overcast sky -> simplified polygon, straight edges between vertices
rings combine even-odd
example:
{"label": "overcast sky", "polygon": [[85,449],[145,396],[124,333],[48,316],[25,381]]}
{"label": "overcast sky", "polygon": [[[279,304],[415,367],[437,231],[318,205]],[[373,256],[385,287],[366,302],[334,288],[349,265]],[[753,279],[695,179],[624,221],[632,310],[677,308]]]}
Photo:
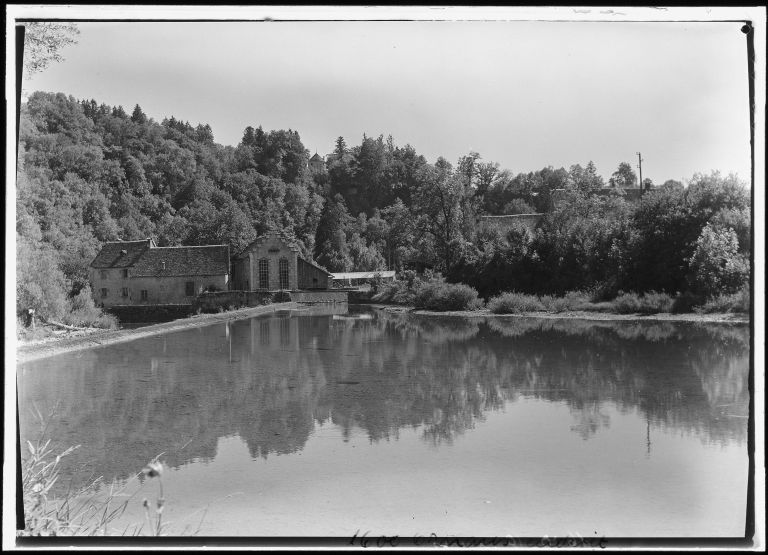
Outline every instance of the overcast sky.
{"label": "overcast sky", "polygon": [[746,41],[738,23],[456,22],[87,23],[80,23],[79,44],[63,49],[64,60],[24,83],[25,92],[44,89],[132,109],[137,102],[157,122],[172,115],[189,123],[210,123],[217,143],[236,146],[246,125],[298,130],[306,149],[323,154],[331,152],[336,136],[343,135],[349,145],[359,144],[363,134],[392,136],[398,145],[409,143],[432,163],[441,155],[452,161],[472,150],[514,172],[595,162],[600,173],[607,179],[622,160],[637,164],[636,151],[643,152],[643,175],[659,183],[669,179],[686,180],[695,172],[736,172],[748,182],[750,167]]}

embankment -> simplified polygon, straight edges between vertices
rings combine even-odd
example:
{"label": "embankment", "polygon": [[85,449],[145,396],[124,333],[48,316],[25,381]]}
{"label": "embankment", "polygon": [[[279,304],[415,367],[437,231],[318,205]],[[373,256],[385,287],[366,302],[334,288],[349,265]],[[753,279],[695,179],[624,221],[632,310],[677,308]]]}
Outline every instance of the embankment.
{"label": "embankment", "polygon": [[33,342],[17,345],[17,362],[24,362],[48,357],[64,353],[105,345],[129,341],[154,335],[191,328],[205,326],[227,321],[244,319],[281,310],[288,310],[297,308],[298,304],[294,302],[285,302],[261,306],[245,308],[238,310],[220,313],[195,315],[187,318],[156,324],[134,329],[106,330],[80,336],[64,338],[45,342]]}
{"label": "embankment", "polygon": [[451,316],[494,318],[533,318],[556,319],[573,319],[603,321],[660,321],[740,324],[750,324],[749,315],[740,313],[687,313],[625,314],[585,311],[571,311],[555,313],[551,312],[530,312],[510,314],[495,314],[486,309],[467,311],[446,311],[442,312],[422,310],[409,306],[399,306],[375,304],[369,304],[374,307],[391,312],[406,312],[416,315]]}

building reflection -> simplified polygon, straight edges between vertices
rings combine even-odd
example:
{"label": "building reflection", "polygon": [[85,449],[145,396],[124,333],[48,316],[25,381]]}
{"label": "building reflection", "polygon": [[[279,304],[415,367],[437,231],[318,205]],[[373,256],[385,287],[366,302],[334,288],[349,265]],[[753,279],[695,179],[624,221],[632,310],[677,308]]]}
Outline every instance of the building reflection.
{"label": "building reflection", "polygon": [[487,414],[522,396],[567,404],[573,418],[571,430],[587,441],[611,424],[606,405],[611,402],[621,412],[638,411],[648,423],[649,440],[653,429],[669,429],[696,435],[707,442],[745,441],[748,400],[749,331],[747,327],[591,322],[554,320],[429,318],[376,312],[374,318],[336,317],[314,311],[312,318],[289,312],[183,331],[22,365],[19,375],[22,438],[34,435],[33,405],[43,412],[58,402],[58,414],[49,424],[50,435],[63,446],[82,445],[65,463],[64,472],[83,480],[90,476],[127,478],[160,453],[171,466],[214,459],[219,438],[236,435],[244,439],[253,458],[262,458],[301,451],[317,423],[333,422],[347,438],[355,430],[363,430],[372,441],[397,438],[400,429],[418,427],[425,441],[435,444],[453,441]]}

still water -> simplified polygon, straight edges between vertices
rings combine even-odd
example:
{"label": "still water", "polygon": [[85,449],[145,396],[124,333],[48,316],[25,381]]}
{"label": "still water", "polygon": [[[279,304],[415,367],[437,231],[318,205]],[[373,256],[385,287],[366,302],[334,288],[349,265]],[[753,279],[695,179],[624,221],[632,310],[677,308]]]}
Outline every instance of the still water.
{"label": "still water", "polygon": [[[99,476],[126,482],[160,453],[168,467],[162,478],[170,533],[198,527],[200,536],[352,536],[356,531],[395,535],[533,536],[578,534],[587,537],[742,536],[744,531],[748,464],[747,445],[749,327],[741,326],[491,318],[423,317],[336,305],[288,312],[197,328],[21,364],[18,371],[21,432],[23,440],[38,433],[34,413],[57,409],[47,429],[60,446],[82,446],[63,461],[61,487]],[[157,497],[157,480],[144,482],[124,516],[114,527],[118,531],[144,518],[141,499]]]}

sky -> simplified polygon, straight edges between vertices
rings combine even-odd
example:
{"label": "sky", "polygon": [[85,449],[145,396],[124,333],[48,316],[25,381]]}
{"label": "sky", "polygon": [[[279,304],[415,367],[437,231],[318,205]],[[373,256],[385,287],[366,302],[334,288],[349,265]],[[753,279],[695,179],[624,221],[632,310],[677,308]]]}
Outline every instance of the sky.
{"label": "sky", "polygon": [[130,109],[137,104],[157,122],[167,117],[211,125],[216,143],[237,145],[246,126],[297,130],[310,153],[329,154],[338,135],[351,146],[361,143],[362,136],[392,135],[397,145],[410,144],[431,163],[440,155],[452,162],[472,151],[514,173],[593,162],[606,180],[623,160],[637,168],[637,151],[643,152],[643,176],[659,184],[669,179],[689,180],[695,172],[737,173],[746,182],[750,181],[749,118],[746,41],[738,23],[515,22],[511,21],[273,22],[80,23],[78,43],[62,50],[65,60],[23,82],[24,93],[40,90],[64,93]]}

